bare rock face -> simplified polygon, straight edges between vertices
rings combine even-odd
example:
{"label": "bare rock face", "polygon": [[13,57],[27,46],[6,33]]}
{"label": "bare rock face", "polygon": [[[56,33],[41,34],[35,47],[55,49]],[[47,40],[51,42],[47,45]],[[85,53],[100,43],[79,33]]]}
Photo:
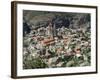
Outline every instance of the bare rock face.
{"label": "bare rock face", "polygon": [[29,12],[25,11],[24,12],[24,21],[28,22],[27,26],[26,24],[25,26],[27,27],[29,23],[33,29],[39,27],[45,27],[50,23],[48,22],[52,22],[53,25],[54,23],[57,28],[62,28],[60,27],[64,26],[68,28],[71,28],[76,29],[74,28],[78,29],[80,27],[86,27],[86,26],[90,27],[89,23],[88,23],[90,20],[90,15],[89,14],[81,13],[75,13],[77,14],[73,13],[55,13],[49,12],[35,11],[27,11]]}

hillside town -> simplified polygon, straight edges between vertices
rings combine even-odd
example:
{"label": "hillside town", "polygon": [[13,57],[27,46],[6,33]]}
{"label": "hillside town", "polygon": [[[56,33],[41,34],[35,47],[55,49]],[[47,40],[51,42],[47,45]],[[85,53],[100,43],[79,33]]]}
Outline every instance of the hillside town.
{"label": "hillside town", "polygon": [[[39,26],[34,28],[34,26],[33,24],[33,28],[30,29],[30,32],[24,32],[23,41],[23,68],[26,69],[44,68],[49,68],[66,67],[75,67],[90,66],[91,64],[91,34],[89,26],[90,28],[90,23],[89,21],[84,24],[80,25],[79,25],[78,24],[79,28],[71,28],[76,25],[71,24],[67,27],[63,25],[62,25],[59,27],[54,23],[52,21],[48,21],[48,24],[45,26]],[[79,26],[83,26],[83,27],[81,27]],[[84,26],[88,26],[86,27],[84,27]]]}

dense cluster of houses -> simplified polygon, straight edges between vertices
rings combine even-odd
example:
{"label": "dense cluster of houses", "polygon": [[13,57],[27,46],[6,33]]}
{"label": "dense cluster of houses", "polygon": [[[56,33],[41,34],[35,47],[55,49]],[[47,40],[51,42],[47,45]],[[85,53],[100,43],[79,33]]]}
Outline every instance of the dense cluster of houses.
{"label": "dense cluster of houses", "polygon": [[[44,63],[48,65],[48,67],[65,67],[69,66],[67,67],[74,66],[89,66],[90,64],[90,60],[89,60],[90,58],[91,46],[90,31],[87,31],[87,28],[83,28],[75,29],[67,28],[63,26],[60,28],[58,28],[54,25],[56,24],[49,23],[47,27],[46,28],[44,27],[37,28],[36,30],[31,30],[31,32],[24,36],[23,41],[23,55],[24,55],[28,54],[26,55],[30,56],[29,58],[25,57],[30,60],[32,59],[30,58],[41,58]],[[76,61],[73,59],[77,59],[80,58],[79,61],[74,62]],[[84,62],[87,60],[89,62]]]}

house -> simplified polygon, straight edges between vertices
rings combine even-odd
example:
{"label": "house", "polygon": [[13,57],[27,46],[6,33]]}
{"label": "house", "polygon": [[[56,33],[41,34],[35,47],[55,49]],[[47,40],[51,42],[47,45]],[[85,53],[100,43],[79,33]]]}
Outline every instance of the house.
{"label": "house", "polygon": [[49,46],[48,45],[56,43],[55,42],[55,40],[51,38],[49,39],[45,39],[40,42],[45,46]]}

